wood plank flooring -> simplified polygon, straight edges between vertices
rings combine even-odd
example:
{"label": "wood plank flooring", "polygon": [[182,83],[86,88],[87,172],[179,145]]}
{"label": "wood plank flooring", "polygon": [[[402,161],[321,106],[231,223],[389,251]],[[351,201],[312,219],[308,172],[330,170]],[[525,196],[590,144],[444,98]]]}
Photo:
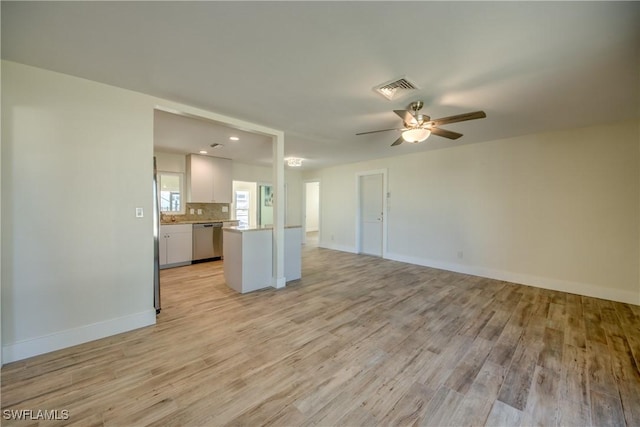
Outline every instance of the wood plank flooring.
{"label": "wood plank flooring", "polygon": [[[640,418],[640,307],[318,248],[306,247],[303,251],[303,278],[282,290],[267,290],[245,295],[236,294],[225,286],[221,262],[162,270],[163,307],[157,325],[7,365],[2,368],[2,409],[69,410],[69,420],[43,422],[39,425],[115,426],[143,425],[164,426],[297,426],[450,425],[639,426]],[[2,425],[38,425],[38,421],[2,420]]]}

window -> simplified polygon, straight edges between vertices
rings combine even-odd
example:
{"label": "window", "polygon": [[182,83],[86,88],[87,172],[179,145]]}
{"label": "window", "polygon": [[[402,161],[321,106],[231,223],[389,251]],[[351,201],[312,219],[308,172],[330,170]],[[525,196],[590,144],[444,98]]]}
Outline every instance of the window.
{"label": "window", "polygon": [[239,222],[239,226],[249,226],[249,217],[250,197],[248,191],[235,191],[234,201],[235,209],[235,217]]}
{"label": "window", "polygon": [[182,212],[184,208],[182,196],[182,174],[180,173],[159,172],[159,178],[160,210],[162,212]]}

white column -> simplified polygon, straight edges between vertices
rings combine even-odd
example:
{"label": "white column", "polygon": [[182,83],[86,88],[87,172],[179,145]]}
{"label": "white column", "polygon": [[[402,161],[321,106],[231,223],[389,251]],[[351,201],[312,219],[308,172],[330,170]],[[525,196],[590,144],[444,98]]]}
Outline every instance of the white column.
{"label": "white column", "polygon": [[284,193],[285,189],[284,182],[284,132],[278,132],[273,138],[273,175],[274,197],[274,210],[273,247],[273,287],[278,288],[283,288],[286,284],[286,279],[284,275],[284,220],[285,214]]}

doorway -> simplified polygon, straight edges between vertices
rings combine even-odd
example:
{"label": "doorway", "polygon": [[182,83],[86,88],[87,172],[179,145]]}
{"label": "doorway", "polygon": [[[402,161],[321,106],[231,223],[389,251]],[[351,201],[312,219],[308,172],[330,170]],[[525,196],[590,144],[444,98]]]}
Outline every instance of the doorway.
{"label": "doorway", "polygon": [[384,255],[386,243],[386,221],[385,217],[386,207],[386,171],[373,171],[357,174],[357,190],[358,203],[357,226],[357,252],[359,253],[381,257]]}
{"label": "doorway", "polygon": [[258,194],[259,198],[258,207],[258,226],[273,226],[273,208],[274,196],[271,185],[261,184],[258,187]]}
{"label": "doorway", "polygon": [[257,223],[257,184],[254,182],[236,181],[234,180],[232,184],[233,188],[233,204],[232,206],[233,218],[238,220],[241,226],[255,227]]}
{"label": "doorway", "polygon": [[320,222],[320,182],[316,181],[305,183],[305,191],[304,195],[305,199],[305,228],[304,243],[310,245],[315,246],[319,246]]}

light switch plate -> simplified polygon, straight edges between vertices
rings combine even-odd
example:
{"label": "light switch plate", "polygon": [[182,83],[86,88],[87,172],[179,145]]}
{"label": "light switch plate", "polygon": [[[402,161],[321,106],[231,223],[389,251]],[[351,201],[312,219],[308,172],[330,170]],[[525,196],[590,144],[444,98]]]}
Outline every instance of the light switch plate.
{"label": "light switch plate", "polygon": [[222,212],[226,212],[224,213],[228,212],[228,206],[223,206],[222,208]]}
{"label": "light switch plate", "polygon": [[198,215],[202,215],[202,211],[203,213],[202,209],[197,209],[197,213]]}
{"label": "light switch plate", "polygon": [[144,216],[143,212],[143,208],[141,207],[137,207],[135,210],[136,217],[138,218],[142,218]]}
{"label": "light switch plate", "polygon": [[190,208],[190,213],[192,216],[195,212],[195,209],[194,208]]}

